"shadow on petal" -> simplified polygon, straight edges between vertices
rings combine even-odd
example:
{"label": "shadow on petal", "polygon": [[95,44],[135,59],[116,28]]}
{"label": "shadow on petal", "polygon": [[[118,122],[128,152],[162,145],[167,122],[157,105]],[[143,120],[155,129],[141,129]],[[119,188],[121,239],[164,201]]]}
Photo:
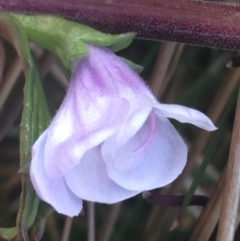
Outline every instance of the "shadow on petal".
{"label": "shadow on petal", "polygon": [[73,194],[66,184],[64,178],[54,180],[49,177],[46,172],[44,168],[43,156],[48,133],[48,128],[40,137],[34,145],[33,150],[32,159],[30,169],[30,175],[33,186],[40,198],[54,207],[59,213],[64,214],[68,216],[75,216],[79,214],[82,208],[82,200]]}
{"label": "shadow on petal", "polygon": [[130,191],[121,187],[114,182],[110,179],[106,170],[106,166],[102,158],[99,146],[88,151],[81,160],[79,164],[66,173],[65,178],[67,184],[74,194],[81,198],[89,201],[93,201],[103,203],[107,203],[109,204],[118,202],[126,199],[130,197],[134,196],[140,192],[136,191]]}
{"label": "shadow on petal", "polygon": [[[136,149],[145,139],[148,134],[150,126],[150,122],[149,118],[136,135],[129,140],[124,146],[117,147],[113,140],[104,142],[102,149],[102,154],[107,167],[107,171],[111,179],[124,188],[135,191],[140,191],[149,190],[164,186],[175,180],[182,171],[187,161],[187,148],[181,137],[169,121],[165,118],[161,118],[157,117],[156,124],[156,130],[151,142],[141,153],[136,153],[135,160],[128,158],[127,153],[133,153]],[[119,168],[119,163],[115,162],[123,157],[121,161],[126,163],[121,164],[129,167],[127,168]]]}

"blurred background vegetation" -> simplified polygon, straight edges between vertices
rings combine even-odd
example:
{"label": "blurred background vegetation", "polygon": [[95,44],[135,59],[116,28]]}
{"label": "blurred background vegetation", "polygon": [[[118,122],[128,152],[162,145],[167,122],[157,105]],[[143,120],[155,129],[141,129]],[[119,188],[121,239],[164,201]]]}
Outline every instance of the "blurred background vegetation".
{"label": "blurred background vegetation", "polygon": [[[55,212],[49,217],[46,226],[46,231],[42,239],[48,241],[86,240],[93,241],[95,236],[97,241],[118,241],[123,240],[156,241],[215,240],[219,213],[219,206],[222,185],[221,178],[228,159],[231,137],[236,105],[238,84],[240,76],[240,70],[236,68],[229,69],[225,66],[232,57],[236,56],[235,52],[225,51],[174,43],[149,41],[136,39],[129,47],[117,54],[145,67],[141,74],[143,79],[150,87],[160,102],[179,104],[197,109],[207,114],[219,128],[216,132],[208,133],[188,124],[182,124],[172,121],[175,126],[189,147],[189,157],[188,164],[182,176],[169,186],[154,191],[154,193],[177,195],[185,195],[190,198],[194,193],[210,197],[211,205],[207,209],[200,206],[182,207],[163,207],[159,205],[150,203],[140,195],[115,205],[84,203],[84,211],[79,216],[72,219],[66,217]],[[1,38],[0,49],[0,72],[2,76],[0,84],[0,227],[9,227],[14,226],[19,205],[19,198],[21,191],[21,177],[18,173],[19,161],[19,135],[22,107],[24,76],[16,52],[9,43]],[[56,112],[64,97],[68,83],[57,64],[53,56],[48,52],[31,43],[33,52],[37,58],[45,92],[52,116]],[[203,209],[207,218],[199,218]],[[189,189],[193,182],[196,188]],[[237,234],[235,240],[240,240]],[[178,211],[182,209],[181,216]]]}

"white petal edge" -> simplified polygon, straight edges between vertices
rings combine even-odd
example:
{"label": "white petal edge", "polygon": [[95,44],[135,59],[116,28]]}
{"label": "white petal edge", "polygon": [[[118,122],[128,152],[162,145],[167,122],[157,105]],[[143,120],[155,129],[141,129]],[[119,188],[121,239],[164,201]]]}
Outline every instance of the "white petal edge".
{"label": "white petal edge", "polygon": [[142,191],[149,190],[164,186],[170,183],[177,178],[182,171],[187,161],[187,148],[181,137],[169,121],[165,118],[158,118],[156,131],[151,143],[146,148],[143,152],[138,155],[139,159],[137,160],[136,164],[125,170],[120,168],[116,162],[117,158],[122,154],[130,153],[132,151],[144,140],[149,128],[148,120],[134,137],[132,138],[114,154],[111,150],[116,150],[115,144],[112,139],[111,142],[105,142],[102,147],[102,154],[107,167],[107,171],[111,179],[119,185],[130,190],[137,191]]}
{"label": "white petal edge", "polygon": [[49,177],[46,172],[44,168],[44,164],[43,160],[46,141],[47,140],[48,130],[45,130],[35,144],[34,144],[32,152],[32,159],[30,169],[30,174],[31,180],[35,190],[40,198],[51,205],[58,212],[65,215],[72,217],[78,215],[82,209],[82,200],[73,194],[66,184],[64,178],[54,180]]}
{"label": "white petal edge", "polygon": [[100,149],[99,147],[95,147],[85,153],[79,164],[70,170],[65,174],[65,179],[68,186],[72,191],[76,195],[80,198],[85,199],[91,201],[110,204],[118,202],[136,195],[140,192],[126,190],[115,183],[109,178],[106,170],[106,166],[101,156]]}
{"label": "white petal edge", "polygon": [[151,98],[150,98],[146,95],[133,94],[133,98],[129,101],[130,105],[130,109],[126,116],[125,120],[117,134],[116,138],[119,143],[124,143],[136,133],[142,126],[148,117],[153,108],[153,104]]}
{"label": "white petal edge", "polygon": [[155,105],[154,111],[158,116],[163,117],[176,119],[178,121],[182,123],[189,123],[208,131],[213,131],[217,129],[215,125],[213,123],[206,115],[199,111],[194,109],[179,105],[169,104],[160,104],[162,103]]}

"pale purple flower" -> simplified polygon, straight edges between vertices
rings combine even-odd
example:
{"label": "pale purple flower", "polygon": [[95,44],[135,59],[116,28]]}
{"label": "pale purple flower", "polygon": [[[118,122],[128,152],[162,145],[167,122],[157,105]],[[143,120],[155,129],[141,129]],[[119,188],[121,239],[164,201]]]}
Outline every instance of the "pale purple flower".
{"label": "pale purple flower", "polygon": [[33,185],[38,195],[45,201],[50,204],[60,213],[70,216],[78,215],[82,208],[82,199],[103,203],[115,203],[133,196],[144,191],[164,186],[172,182],[182,171],[187,161],[187,148],[181,137],[167,118],[173,118],[183,123],[187,122],[209,131],[216,129],[210,119],[200,112],[183,106],[162,104],[156,100],[149,89],[143,82],[122,60],[107,49],[93,46],[89,46],[89,56],[79,62],[71,79],[67,94],[62,104],[50,125],[42,134],[33,146],[30,173]]}

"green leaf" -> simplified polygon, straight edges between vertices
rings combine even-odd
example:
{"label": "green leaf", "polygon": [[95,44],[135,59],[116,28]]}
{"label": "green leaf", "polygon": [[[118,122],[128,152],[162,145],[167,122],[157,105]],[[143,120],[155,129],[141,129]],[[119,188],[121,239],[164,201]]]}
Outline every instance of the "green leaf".
{"label": "green leaf", "polygon": [[[32,58],[28,60],[31,62],[31,66],[28,71],[26,77],[26,81],[24,91],[24,107],[22,117],[20,137],[20,147],[21,163],[20,167],[25,166],[29,164],[31,159],[31,149],[33,144],[42,132],[45,130],[49,123],[50,119],[50,115],[48,111],[47,105],[41,84],[41,80],[39,75],[38,70]],[[40,201],[37,195],[33,189],[29,176],[23,176],[21,204],[17,220],[17,222],[20,232],[23,236],[27,236],[28,229],[31,227],[35,220],[38,211],[39,201]]]}
{"label": "green leaf", "polygon": [[105,34],[87,26],[66,20],[62,18],[57,17],[48,15],[30,16],[18,15],[13,15],[20,20],[27,34],[28,38],[32,41],[54,53],[61,62],[66,69],[71,70],[73,62],[88,55],[88,50],[86,44],[109,47],[113,51],[117,51],[127,47],[132,41],[136,33],[131,32],[123,34],[115,35]]}
{"label": "green leaf", "polygon": [[15,227],[11,228],[0,228],[0,240],[2,241],[6,241],[10,240],[13,241],[17,240],[18,232],[17,228]]}
{"label": "green leaf", "polygon": [[26,79],[24,91],[24,107],[22,117],[20,136],[20,170],[24,172],[22,176],[22,191],[20,199],[20,205],[17,218],[17,227],[0,229],[0,237],[7,240],[13,240],[17,238],[21,240],[29,240],[28,233],[29,228],[33,225],[37,215],[40,200],[35,192],[33,188],[28,174],[28,170],[31,157],[31,149],[34,142],[47,126],[50,120],[50,116],[48,110],[45,98],[41,84],[41,80],[35,63],[32,57],[30,50],[27,36],[19,21],[11,15],[0,15],[0,32],[1,36],[8,40],[15,48],[21,61]]}
{"label": "green leaf", "polygon": [[42,202],[41,202],[39,206],[39,209],[38,214],[33,225],[32,226],[30,232],[30,240],[32,240],[36,241],[41,239],[45,229],[45,226],[48,216],[54,211],[52,207],[46,203]]}
{"label": "green leaf", "polygon": [[[25,166],[29,164],[31,157],[31,149],[33,144],[42,132],[45,130],[49,123],[50,119],[50,115],[48,111],[47,105],[43,91],[39,74],[36,65],[31,58],[32,66],[27,73],[25,86],[24,91],[24,107],[22,117],[20,141],[21,165]],[[39,203],[39,199],[32,187],[32,185],[29,176],[23,176],[22,195],[26,194],[25,197],[22,197],[23,202],[21,202],[20,210],[23,210],[23,212],[19,212],[18,219],[18,224],[21,234],[27,235],[28,230],[33,224],[35,220],[38,210]]]}

